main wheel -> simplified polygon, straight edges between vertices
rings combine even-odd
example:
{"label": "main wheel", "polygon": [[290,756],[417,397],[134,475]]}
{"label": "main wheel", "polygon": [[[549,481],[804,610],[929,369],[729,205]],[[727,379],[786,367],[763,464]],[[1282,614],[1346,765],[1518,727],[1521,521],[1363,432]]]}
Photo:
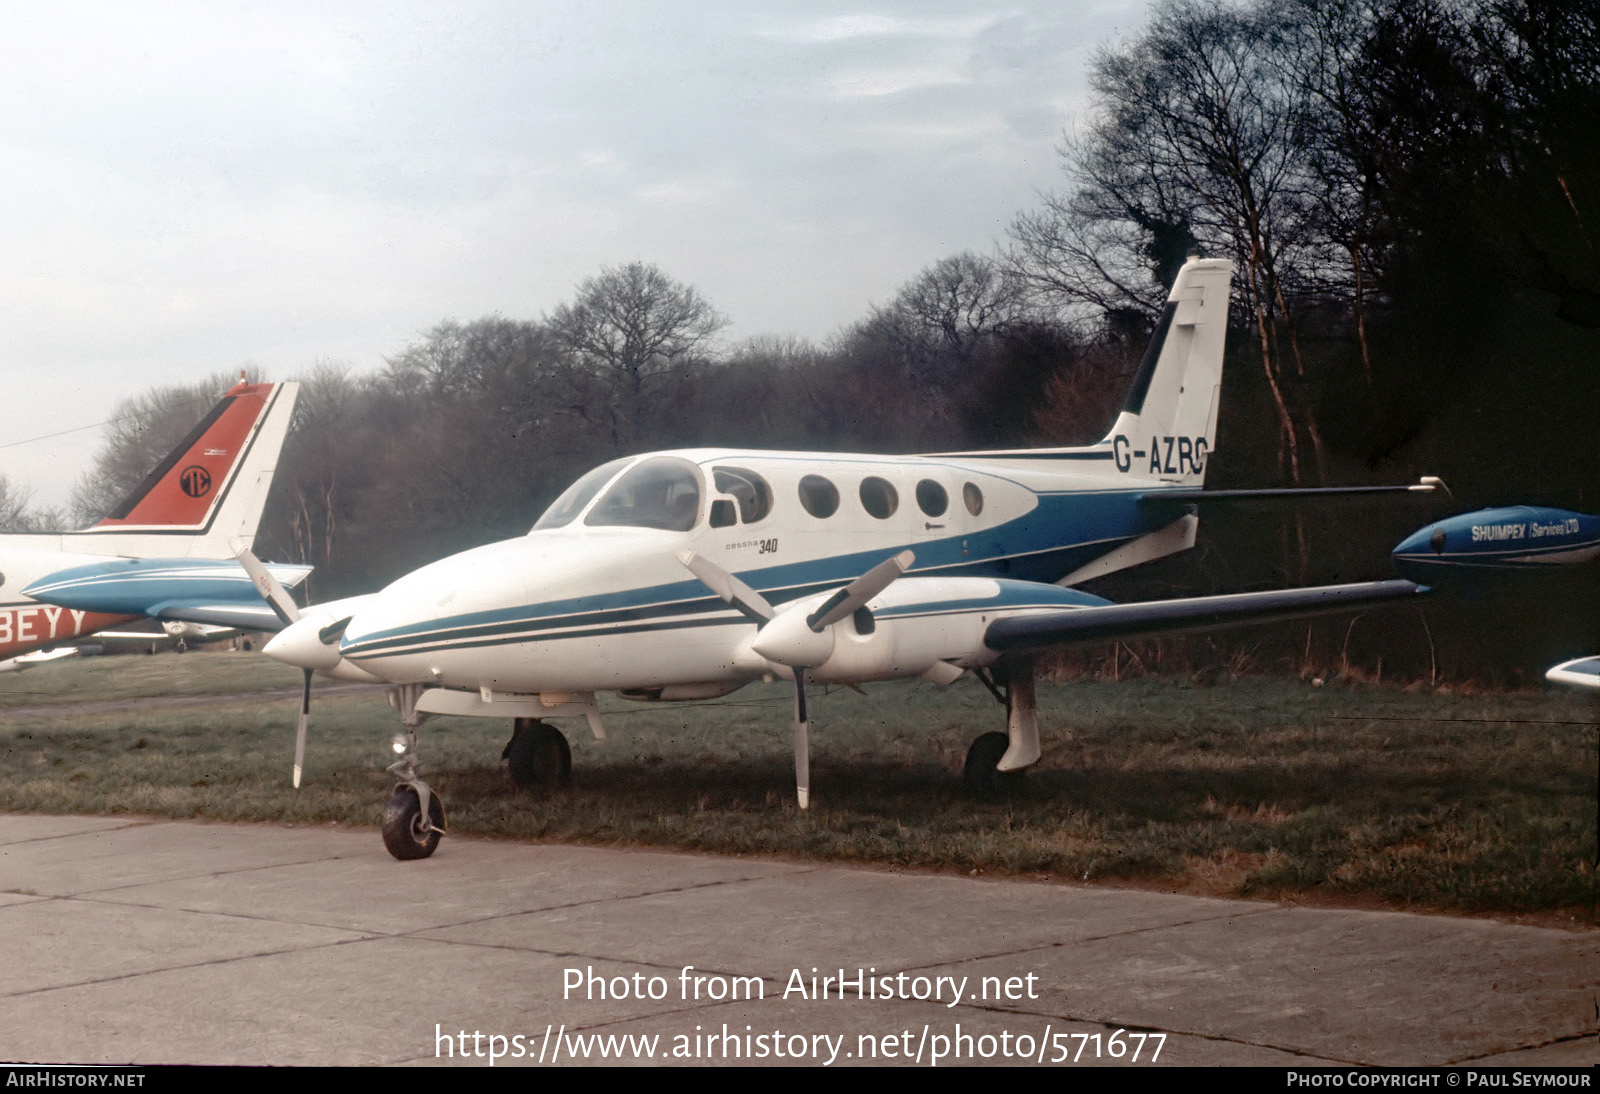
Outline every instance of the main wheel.
{"label": "main wheel", "polygon": [[518,719],[515,724],[514,735],[505,752],[512,780],[519,789],[541,796],[546,796],[568,786],[571,774],[571,752],[565,737],[553,727],[537,719]]}
{"label": "main wheel", "polygon": [[978,736],[969,748],[963,771],[963,785],[968,795],[979,800],[996,800],[1011,796],[1021,787],[1024,773],[1023,769],[1005,772],[998,771],[997,765],[1009,746],[1009,737],[1006,733],[990,732]]}
{"label": "main wheel", "polygon": [[385,809],[381,830],[386,849],[399,860],[411,860],[429,857],[438,845],[444,822],[442,803],[436,794],[430,794],[428,823],[423,821],[418,792],[412,786],[399,786],[395,791]]}

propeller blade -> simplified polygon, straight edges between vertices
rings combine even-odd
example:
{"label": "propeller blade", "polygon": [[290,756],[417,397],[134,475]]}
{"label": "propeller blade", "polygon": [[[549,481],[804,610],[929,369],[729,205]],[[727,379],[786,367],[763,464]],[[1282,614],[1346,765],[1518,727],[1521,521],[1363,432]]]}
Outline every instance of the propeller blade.
{"label": "propeller blade", "polygon": [[301,707],[297,727],[292,782],[294,788],[299,790],[301,783],[309,716],[310,700],[313,671],[307,668],[303,673],[304,681]]}
{"label": "propeller blade", "polygon": [[837,592],[815,610],[805,621],[812,631],[818,632],[852,614],[881,592],[904,573],[914,562],[914,552],[906,550],[886,560],[865,573]]}
{"label": "propeller blade", "polygon": [[264,599],[286,627],[298,620],[300,616],[299,609],[284,587],[256,557],[248,547],[240,546],[235,556],[249,576]]}
{"label": "propeller blade", "polygon": [[677,552],[676,557],[691,573],[716,594],[758,624],[771,620],[776,613],[772,606],[757,592],[746,583],[708,559],[687,548]]}
{"label": "propeller blade", "polygon": [[798,807],[803,811],[809,809],[809,751],[808,728],[805,693],[805,670],[797,667],[794,671],[795,693],[795,717],[793,729],[796,782]]}

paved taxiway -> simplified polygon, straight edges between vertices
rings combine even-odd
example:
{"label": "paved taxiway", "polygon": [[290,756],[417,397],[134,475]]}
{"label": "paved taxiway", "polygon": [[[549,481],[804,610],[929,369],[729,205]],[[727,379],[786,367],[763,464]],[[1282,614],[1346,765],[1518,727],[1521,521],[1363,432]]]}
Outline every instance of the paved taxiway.
{"label": "paved taxiway", "polygon": [[[850,1064],[875,1045],[879,1063],[953,1046],[1004,1062],[1002,1044],[1053,1060],[1063,1050],[1108,1064],[1116,1029],[1166,1033],[1158,1064],[1448,1064],[1596,1065],[1600,935],[1439,916],[1312,909],[1083,886],[916,875],[808,863],[448,838],[430,861],[396,863],[372,831],[159,821],[146,818],[0,815],[0,1061],[250,1064],[434,1064],[450,1052],[521,1048],[525,1065],[563,1034],[563,1063],[594,1034],[632,1036],[626,1047],[654,1044],[658,1062],[678,1048],[711,1063],[737,1048],[818,1051]],[[783,997],[798,968],[810,995],[812,968],[822,975],[895,977],[895,991],[940,986],[943,1001]],[[684,999],[684,965],[707,977],[759,976],[763,1000]],[[562,998],[568,977],[592,974],[647,998]],[[943,976],[966,982],[965,997],[953,1008]],[[977,999],[985,977],[997,992],[1020,998]]]}

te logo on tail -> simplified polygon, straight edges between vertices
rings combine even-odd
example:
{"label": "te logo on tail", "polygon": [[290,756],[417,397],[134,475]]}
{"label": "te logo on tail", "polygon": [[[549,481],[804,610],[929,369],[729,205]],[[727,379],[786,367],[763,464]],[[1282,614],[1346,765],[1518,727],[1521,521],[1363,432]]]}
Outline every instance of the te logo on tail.
{"label": "te logo on tail", "polygon": [[1148,459],[1147,473],[1175,475],[1203,474],[1208,450],[1207,440],[1203,437],[1152,436],[1148,448],[1133,450],[1127,436],[1118,433],[1113,439],[1113,452],[1116,469],[1121,473],[1132,470],[1134,460],[1144,461]]}
{"label": "te logo on tail", "polygon": [[179,478],[180,486],[184,494],[192,498],[201,498],[210,491],[212,484],[212,478],[210,472],[205,468],[199,465],[191,465],[182,471]]}

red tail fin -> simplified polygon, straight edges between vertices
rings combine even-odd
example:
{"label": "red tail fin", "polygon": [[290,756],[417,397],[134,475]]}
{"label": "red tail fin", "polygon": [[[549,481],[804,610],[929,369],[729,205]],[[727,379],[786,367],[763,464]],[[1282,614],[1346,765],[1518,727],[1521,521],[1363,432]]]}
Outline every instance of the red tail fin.
{"label": "red tail fin", "polygon": [[232,485],[234,476],[256,436],[280,385],[240,383],[229,390],[187,437],[180,443],[122,503],[96,525],[95,529],[178,528],[203,532]]}

